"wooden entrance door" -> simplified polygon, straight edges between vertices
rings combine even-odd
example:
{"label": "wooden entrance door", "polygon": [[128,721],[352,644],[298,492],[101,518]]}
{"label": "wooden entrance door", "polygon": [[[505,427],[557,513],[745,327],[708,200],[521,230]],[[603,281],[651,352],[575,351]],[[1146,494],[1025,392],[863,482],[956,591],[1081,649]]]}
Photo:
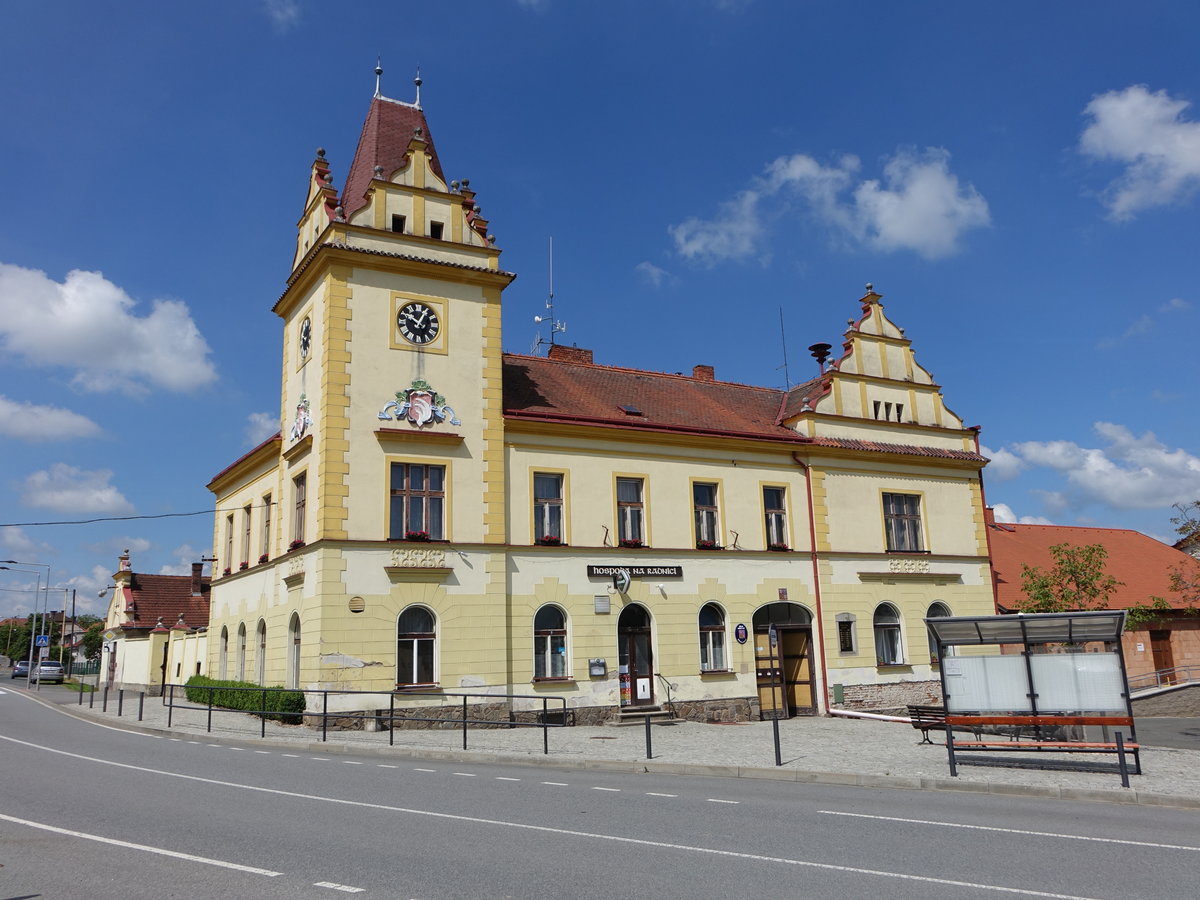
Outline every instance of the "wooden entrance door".
{"label": "wooden entrance door", "polygon": [[618,648],[620,692],[620,706],[654,706],[654,681],[650,616],[646,609],[636,604],[631,604],[622,611],[618,624]]}
{"label": "wooden entrance door", "polygon": [[[1169,630],[1151,630],[1150,634],[1153,664],[1156,671],[1170,670],[1174,668],[1173,656],[1171,647]],[[1168,683],[1173,683],[1173,676],[1168,676],[1162,680]]]}
{"label": "wooden entrance door", "polygon": [[775,627],[776,641],[772,647],[769,627],[755,629],[755,650],[757,682],[761,714],[763,718],[788,718],[795,715],[809,715],[815,713],[816,706],[811,664],[811,631],[810,627],[785,625]]}

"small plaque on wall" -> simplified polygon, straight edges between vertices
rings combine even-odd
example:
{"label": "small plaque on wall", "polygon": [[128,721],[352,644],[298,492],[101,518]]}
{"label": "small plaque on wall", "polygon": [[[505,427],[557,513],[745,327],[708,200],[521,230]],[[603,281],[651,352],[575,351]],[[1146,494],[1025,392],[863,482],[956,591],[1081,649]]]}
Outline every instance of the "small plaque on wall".
{"label": "small plaque on wall", "polygon": [[596,594],[593,599],[594,601],[594,614],[609,614],[611,611],[611,604],[609,595],[605,594]]}

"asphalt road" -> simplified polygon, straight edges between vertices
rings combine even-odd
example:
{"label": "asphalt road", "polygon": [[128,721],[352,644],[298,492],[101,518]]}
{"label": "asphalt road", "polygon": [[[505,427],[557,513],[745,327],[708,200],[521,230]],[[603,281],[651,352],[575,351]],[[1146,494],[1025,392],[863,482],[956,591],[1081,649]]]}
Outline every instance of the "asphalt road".
{"label": "asphalt road", "polygon": [[1109,898],[1195,898],[1200,889],[1200,814],[1186,810],[946,792],[895,791],[762,781],[438,762],[268,749],[235,742],[146,736],[76,720],[6,689],[0,697],[0,890],[1,898],[331,897],[351,893],[390,898],[760,898],[764,897],[951,898],[1006,896]]}

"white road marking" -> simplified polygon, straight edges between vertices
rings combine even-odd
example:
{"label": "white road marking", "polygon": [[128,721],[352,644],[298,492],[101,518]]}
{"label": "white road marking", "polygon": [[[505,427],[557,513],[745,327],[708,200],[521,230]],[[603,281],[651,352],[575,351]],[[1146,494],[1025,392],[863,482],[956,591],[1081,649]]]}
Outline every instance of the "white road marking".
{"label": "white road marking", "polygon": [[329,882],[317,882],[313,886],[327,888],[348,893],[357,893],[364,892],[366,889]]}
{"label": "white road marking", "polygon": [[707,798],[707,802],[719,803],[736,805],[740,804],[740,801],[736,801],[721,799]]}
{"label": "white road marking", "polygon": [[282,873],[269,870],[191,854],[120,840],[99,835],[76,831],[1,814],[0,819],[14,823],[62,835],[98,842],[128,849],[138,850],[164,856],[216,866],[252,874],[257,874],[272,877],[279,877]]}
{"label": "white road marking", "polygon": [[519,778],[507,777],[497,776],[495,780],[499,780],[513,782],[518,782],[522,780]]}
{"label": "white road marking", "polygon": [[258,750],[253,751],[258,754],[266,755],[270,755],[272,751]]}
{"label": "white road marking", "polygon": [[1031,836],[1104,843],[1160,849],[1174,849],[1200,852],[1200,846],[1181,845],[1079,835],[957,823],[854,813],[829,810],[818,810],[823,814],[888,821],[906,824],[917,824]]}
{"label": "white road marking", "polygon": [[593,790],[609,792],[620,792],[622,789],[618,789],[606,787],[601,787],[593,786],[592,788]]}
{"label": "white road marking", "polygon": [[309,758],[314,761],[329,761],[329,758],[313,757]]}
{"label": "white road marking", "polygon": [[377,764],[377,767],[384,768],[394,769],[399,768],[397,765],[383,764]]}
{"label": "white road marking", "polygon": [[[1005,886],[835,864],[631,837],[456,814],[310,794],[173,772],[93,757],[21,740],[0,733],[0,740],[54,754],[127,770],[248,791],[344,806],[397,813],[440,820],[499,827],[531,832],[604,841],[621,844],[728,858],[877,877],[893,880],[986,890],[1015,895],[1045,898],[1049,900],[1097,900],[1093,898]],[[545,784],[565,785],[561,783],[541,782]]]}
{"label": "white road marking", "polygon": [[296,754],[292,754],[285,753],[281,755],[288,758],[300,758],[300,756]]}
{"label": "white road marking", "polygon": [[678,796],[678,795],[668,793],[646,792],[647,797],[648,796],[662,797],[669,798],[674,798]]}
{"label": "white road marking", "polygon": [[235,751],[240,751],[246,749],[244,748],[233,746],[231,746],[227,748],[227,749]]}
{"label": "white road marking", "polygon": [[349,765],[363,765],[364,763],[359,761],[343,760],[343,763]]}
{"label": "white road marking", "polygon": [[424,772],[429,773],[433,773],[437,771],[433,769],[423,768],[414,768],[414,771]]}
{"label": "white road marking", "polygon": [[200,745],[201,741],[191,740],[186,741],[190,744]]}
{"label": "white road marking", "polygon": [[544,781],[540,783],[544,785],[555,786],[569,786],[565,783]]}
{"label": "white road marking", "polygon": [[457,772],[453,772],[452,774],[457,776],[468,777],[477,777],[474,773]]}

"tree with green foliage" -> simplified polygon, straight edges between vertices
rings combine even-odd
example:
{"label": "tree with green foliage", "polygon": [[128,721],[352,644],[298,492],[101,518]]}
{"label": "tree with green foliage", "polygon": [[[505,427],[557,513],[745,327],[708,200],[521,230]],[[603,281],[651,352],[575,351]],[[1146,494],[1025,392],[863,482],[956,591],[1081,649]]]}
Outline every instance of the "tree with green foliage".
{"label": "tree with green foliage", "polygon": [[103,633],[104,629],[103,622],[96,622],[89,627],[82,639],[82,650],[84,655],[87,660],[93,660],[98,658],[101,652],[103,641]]}
{"label": "tree with green foliage", "polygon": [[1027,598],[1018,605],[1022,612],[1047,613],[1107,608],[1108,597],[1123,584],[1104,571],[1109,552],[1100,544],[1077,546],[1063,543],[1049,547],[1055,563],[1050,569],[1044,571],[1038,566],[1022,565],[1022,589]]}

